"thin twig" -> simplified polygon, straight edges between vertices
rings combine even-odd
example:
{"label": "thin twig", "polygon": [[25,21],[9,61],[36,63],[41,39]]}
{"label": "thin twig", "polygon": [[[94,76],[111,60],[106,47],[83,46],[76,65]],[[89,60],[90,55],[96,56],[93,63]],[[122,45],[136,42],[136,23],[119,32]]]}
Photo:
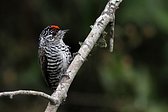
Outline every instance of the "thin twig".
{"label": "thin twig", "polygon": [[[109,46],[110,52],[113,52],[114,42],[114,38],[115,34],[114,36],[115,30],[114,32],[115,23],[115,17],[114,19],[114,21],[112,22],[110,22],[110,37]],[[116,16],[114,14],[114,17]]]}
{"label": "thin twig", "polygon": [[17,90],[19,91],[14,91],[4,92],[0,92],[0,97],[7,96],[9,96],[11,100],[12,98],[13,100],[13,96],[20,95],[30,95],[39,96],[44,98],[50,101],[51,103],[56,104],[57,102],[53,97],[43,92],[28,90]]}

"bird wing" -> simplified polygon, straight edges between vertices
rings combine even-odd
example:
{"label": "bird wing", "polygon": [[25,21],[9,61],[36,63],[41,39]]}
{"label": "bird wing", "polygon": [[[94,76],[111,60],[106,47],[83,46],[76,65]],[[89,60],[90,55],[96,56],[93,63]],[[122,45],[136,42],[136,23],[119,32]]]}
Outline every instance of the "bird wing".
{"label": "bird wing", "polygon": [[47,65],[48,61],[47,63],[47,57],[46,57],[44,49],[40,48],[39,49],[39,59],[41,67],[42,73],[45,78],[44,78],[48,85],[51,86],[49,83],[49,81],[47,69]]}

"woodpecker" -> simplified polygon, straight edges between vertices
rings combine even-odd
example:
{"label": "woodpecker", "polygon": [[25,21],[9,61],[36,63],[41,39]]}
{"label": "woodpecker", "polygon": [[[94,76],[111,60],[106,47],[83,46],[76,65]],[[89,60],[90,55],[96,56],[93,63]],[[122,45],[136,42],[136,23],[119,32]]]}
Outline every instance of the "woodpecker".
{"label": "woodpecker", "polygon": [[41,33],[39,39],[39,51],[38,49],[39,58],[41,66],[42,72],[49,86],[53,91],[56,90],[57,87],[59,83],[61,78],[65,73],[68,67],[72,60],[72,56],[70,50],[69,51],[69,46],[64,43],[63,39],[65,35],[68,30],[61,30],[59,26],[54,25],[50,25],[45,28],[44,29]]}

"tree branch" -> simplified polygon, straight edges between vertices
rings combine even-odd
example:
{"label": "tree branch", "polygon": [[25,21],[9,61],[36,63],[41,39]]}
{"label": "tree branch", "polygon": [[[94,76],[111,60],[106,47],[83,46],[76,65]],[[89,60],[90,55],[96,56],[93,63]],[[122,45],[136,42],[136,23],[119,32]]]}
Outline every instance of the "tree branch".
{"label": "tree branch", "polygon": [[46,112],[56,112],[61,103],[66,99],[68,90],[76,74],[86,59],[86,58],[91,51],[94,46],[101,35],[105,28],[109,22],[114,22],[115,15],[115,11],[118,7],[122,0],[109,0],[104,10],[101,14],[97,19],[93,26],[91,31],[83,43],[77,54],[72,62],[69,67],[64,77],[63,77],[56,90],[51,96],[43,92],[34,91],[30,90],[22,90],[7,92],[2,92],[0,93],[0,97],[5,96],[9,96],[12,100],[13,96],[20,95],[34,95],[42,97],[50,101],[45,111]]}
{"label": "tree branch", "polygon": [[56,104],[57,102],[53,97],[43,92],[34,91],[30,90],[17,90],[19,91],[15,91],[3,92],[0,93],[0,97],[7,96],[9,96],[11,100],[12,98],[13,100],[13,96],[20,95],[30,95],[39,96],[44,98],[48,100],[53,104]]}
{"label": "tree branch", "polygon": [[97,19],[93,26],[91,31],[83,43],[77,54],[72,62],[69,67],[66,74],[69,77],[63,77],[56,90],[52,95],[57,102],[58,100],[58,103],[56,104],[52,104],[49,102],[47,107],[45,111],[46,112],[56,112],[61,103],[66,99],[68,90],[76,74],[84,62],[86,58],[94,46],[101,35],[105,28],[109,22],[113,22],[114,20],[115,15],[115,11],[118,7],[122,0],[110,0],[107,4],[104,10],[101,15]]}

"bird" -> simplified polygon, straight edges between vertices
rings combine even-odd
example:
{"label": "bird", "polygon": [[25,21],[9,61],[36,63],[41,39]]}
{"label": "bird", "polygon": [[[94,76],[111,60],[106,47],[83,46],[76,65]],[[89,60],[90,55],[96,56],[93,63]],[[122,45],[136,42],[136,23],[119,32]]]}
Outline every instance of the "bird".
{"label": "bird", "polygon": [[68,30],[62,30],[59,26],[55,25],[50,25],[43,29],[39,37],[39,47],[38,51],[39,59],[43,76],[44,76],[46,81],[51,89],[54,91],[56,90],[59,83],[63,75],[64,76],[66,72],[66,71],[72,60],[72,55],[70,51],[70,47],[69,46],[65,44],[63,40]]}

